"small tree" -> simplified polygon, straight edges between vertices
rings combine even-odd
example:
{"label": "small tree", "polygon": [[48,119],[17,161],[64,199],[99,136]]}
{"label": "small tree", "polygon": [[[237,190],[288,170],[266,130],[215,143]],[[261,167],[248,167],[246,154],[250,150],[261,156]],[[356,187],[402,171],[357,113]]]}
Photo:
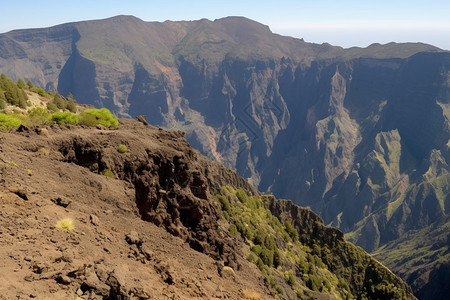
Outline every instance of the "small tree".
{"label": "small tree", "polygon": [[17,87],[21,89],[26,89],[27,87],[25,83],[22,79],[19,79],[17,83]]}
{"label": "small tree", "polygon": [[58,108],[53,101],[49,101],[47,104],[47,109],[52,112],[54,112],[58,111]]}
{"label": "small tree", "polygon": [[75,113],[76,111],[76,103],[74,99],[70,98],[69,98],[66,103],[66,109],[70,111],[71,112]]}
{"label": "small tree", "polygon": [[57,92],[54,96],[53,101],[57,108],[61,109],[65,109],[66,107],[66,103],[63,97],[58,93]]}
{"label": "small tree", "polygon": [[6,108],[6,99],[4,95],[3,90],[2,92],[0,88],[0,109],[2,109]]}

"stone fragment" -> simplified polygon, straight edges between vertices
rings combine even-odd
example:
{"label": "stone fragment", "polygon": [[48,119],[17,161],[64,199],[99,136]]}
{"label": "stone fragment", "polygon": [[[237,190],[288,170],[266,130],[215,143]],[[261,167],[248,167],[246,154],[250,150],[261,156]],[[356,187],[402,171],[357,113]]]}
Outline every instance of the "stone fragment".
{"label": "stone fragment", "polygon": [[135,231],[131,231],[130,233],[125,236],[125,240],[131,245],[135,244],[136,245],[140,245],[142,244],[142,240],[140,239],[139,234]]}

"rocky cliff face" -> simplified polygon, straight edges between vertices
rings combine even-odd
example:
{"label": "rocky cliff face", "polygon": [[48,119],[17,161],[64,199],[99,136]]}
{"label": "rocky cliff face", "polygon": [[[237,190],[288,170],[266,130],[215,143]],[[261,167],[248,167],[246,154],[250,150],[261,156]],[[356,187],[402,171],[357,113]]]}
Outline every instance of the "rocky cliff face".
{"label": "rocky cliff face", "polygon": [[207,156],[235,169],[254,186],[310,207],[321,215],[327,224],[332,224],[342,229],[350,240],[370,251],[405,235],[408,231],[423,228],[448,215],[448,175],[450,126],[449,103],[449,53],[425,44],[375,44],[364,49],[358,48],[344,49],[326,44],[319,45],[272,34],[267,26],[242,18],[226,18],[214,21],[148,23],[132,17],[120,16],[105,20],[67,24],[45,29],[13,31],[0,36],[0,71],[11,77],[28,79],[64,94],[71,92],[78,101],[106,107],[123,116],[145,114],[151,124],[185,131],[189,142]]}

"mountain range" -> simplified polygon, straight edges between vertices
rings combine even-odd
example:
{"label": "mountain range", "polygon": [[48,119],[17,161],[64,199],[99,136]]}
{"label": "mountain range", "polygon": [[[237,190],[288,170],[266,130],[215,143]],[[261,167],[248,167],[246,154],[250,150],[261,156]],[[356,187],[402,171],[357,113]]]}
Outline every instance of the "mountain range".
{"label": "mountain range", "polygon": [[[412,285],[416,294],[427,300],[430,288],[443,297],[448,286],[445,281],[433,280],[445,276],[448,269],[448,241],[441,229],[446,227],[449,208],[450,116],[449,75],[450,53],[429,45],[417,43],[374,45],[364,48],[345,49],[327,44],[312,44],[299,39],[273,34],[267,26],[240,17],[184,22],[146,22],[130,16],[120,16],[109,19],[65,24],[43,29],[18,30],[0,35],[0,72],[16,79],[22,78],[65,95],[71,93],[80,102],[108,108],[122,117],[146,115],[149,124],[185,131],[189,143],[206,155],[234,169],[258,189],[309,207],[323,218],[325,223],[339,227],[349,240],[373,253]],[[409,242],[420,240],[424,232],[442,242],[410,247]]]}

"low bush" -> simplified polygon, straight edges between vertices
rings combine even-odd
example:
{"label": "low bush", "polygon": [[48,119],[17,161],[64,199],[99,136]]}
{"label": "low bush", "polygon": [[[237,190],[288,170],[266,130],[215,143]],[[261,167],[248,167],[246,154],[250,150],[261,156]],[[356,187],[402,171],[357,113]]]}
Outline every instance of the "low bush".
{"label": "low bush", "polygon": [[222,269],[222,277],[234,278],[235,277],[235,273],[233,269],[232,268],[228,266],[224,266]]}
{"label": "low bush", "polygon": [[102,171],[102,175],[103,175],[110,178],[114,179],[114,174],[111,170],[107,169],[105,169]]}
{"label": "low bush", "polygon": [[72,231],[75,227],[71,218],[65,218],[57,222],[56,227],[57,228],[61,230],[68,231]]}
{"label": "low bush", "polygon": [[[0,109],[5,109],[6,107],[6,99],[0,97]],[[0,95],[4,95],[1,93],[0,91]]]}
{"label": "low bush", "polygon": [[44,108],[40,107],[36,107],[28,111],[28,119],[27,123],[29,123],[35,125],[40,125],[48,123],[50,114],[48,110]]}
{"label": "low bush", "polygon": [[238,233],[237,227],[233,224],[232,223],[229,227],[229,231],[232,235],[236,236]]}
{"label": "low bush", "polygon": [[75,113],[77,110],[77,108],[76,103],[74,99],[69,98],[66,103],[66,109],[70,111],[71,112]]}
{"label": "low bush", "polygon": [[243,291],[244,299],[255,300],[259,300],[260,298],[260,296],[257,292],[246,290]]}
{"label": "low bush", "polygon": [[117,119],[108,109],[104,108],[100,109],[93,109],[85,110],[85,111],[81,113],[80,119],[80,123],[87,126],[96,126],[98,123],[107,127],[113,127],[118,126],[119,123]]}
{"label": "low bush", "polygon": [[292,270],[288,270],[290,271],[286,271],[284,274],[285,279],[288,284],[292,287],[294,287],[295,283],[295,278]]}
{"label": "low bush", "polygon": [[50,114],[49,120],[57,123],[62,125],[67,124],[78,124],[80,121],[78,115],[68,112],[56,112],[51,115]]}
{"label": "low bush", "polygon": [[34,88],[30,88],[30,91],[34,92],[43,97],[49,98],[50,96],[44,89],[37,87],[32,87]]}
{"label": "low bush", "polygon": [[58,111],[58,107],[56,105],[53,101],[48,101],[46,105],[48,110],[52,112],[56,112]]}
{"label": "low bush", "polygon": [[7,114],[0,113],[0,129],[8,129],[17,127],[21,125],[22,121],[21,119],[16,116]]}
{"label": "low bush", "polygon": [[297,241],[299,237],[298,234],[297,230],[294,228],[290,221],[285,221],[284,226],[285,231],[286,231],[293,241]]}
{"label": "low bush", "polygon": [[124,153],[128,151],[126,150],[128,150],[126,145],[122,144],[120,144],[117,149],[119,153]]}

